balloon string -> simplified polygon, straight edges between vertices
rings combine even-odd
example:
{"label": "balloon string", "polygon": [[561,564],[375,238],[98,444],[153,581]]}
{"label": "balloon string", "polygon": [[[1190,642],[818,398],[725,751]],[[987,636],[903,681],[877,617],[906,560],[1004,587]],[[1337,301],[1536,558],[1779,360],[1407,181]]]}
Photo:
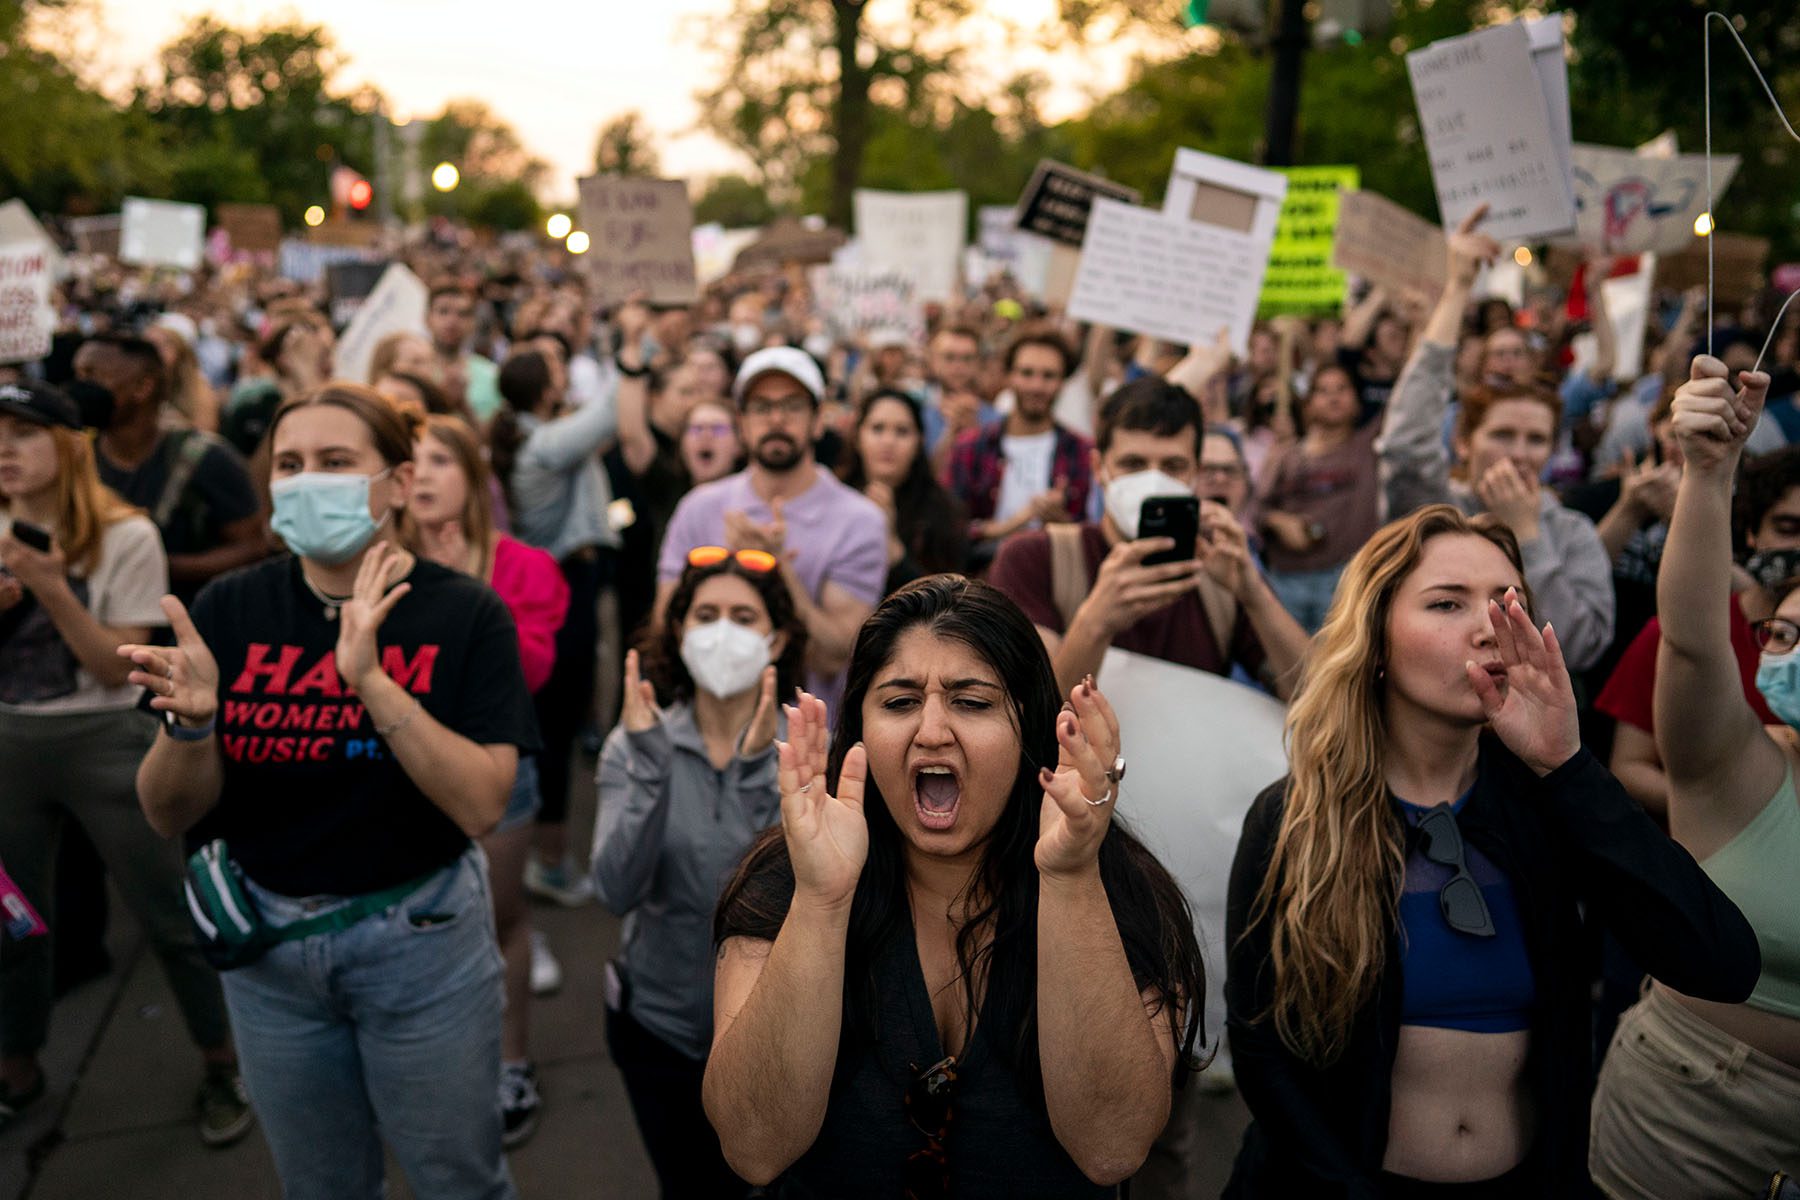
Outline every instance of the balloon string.
{"label": "balloon string", "polygon": [[[1711,78],[1710,34],[1715,20],[1729,33],[1740,49],[1780,121],[1790,136],[1800,143],[1800,134],[1789,120],[1768,81],[1730,19],[1722,12],[1710,11],[1703,18],[1703,51],[1705,162],[1708,231],[1707,236],[1707,355],[1713,354],[1715,263],[1714,249],[1717,227],[1712,180]],[[1759,370],[1783,316],[1797,292],[1789,294],[1776,315],[1754,369]]]}

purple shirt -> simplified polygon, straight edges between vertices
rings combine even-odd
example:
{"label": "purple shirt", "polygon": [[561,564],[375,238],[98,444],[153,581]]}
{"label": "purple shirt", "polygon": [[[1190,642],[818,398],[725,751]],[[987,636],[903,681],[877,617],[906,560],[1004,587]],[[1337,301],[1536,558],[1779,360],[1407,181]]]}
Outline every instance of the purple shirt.
{"label": "purple shirt", "polygon": [[[803,493],[783,503],[787,551],[796,553],[792,566],[814,603],[819,602],[824,585],[831,582],[870,606],[880,602],[887,573],[887,519],[879,506],[816,465],[817,481]],[[773,521],[773,512],[751,486],[748,469],[694,489],[681,500],[670,521],[662,543],[658,567],[658,582],[675,581],[685,568],[687,552],[698,546],[726,545],[725,513],[738,510],[760,524]],[[841,672],[826,678],[808,671],[806,687],[836,713],[845,678]]]}

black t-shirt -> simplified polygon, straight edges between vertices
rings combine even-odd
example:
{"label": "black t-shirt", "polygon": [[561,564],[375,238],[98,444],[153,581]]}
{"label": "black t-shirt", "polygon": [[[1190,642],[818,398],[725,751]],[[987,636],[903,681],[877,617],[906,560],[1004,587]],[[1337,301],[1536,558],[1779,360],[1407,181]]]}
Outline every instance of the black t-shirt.
{"label": "black t-shirt", "polygon": [[[465,850],[469,840],[448,816],[421,793],[374,732],[372,720],[334,668],[338,626],[304,584],[297,559],[285,556],[229,573],[201,590],[192,618],[220,667],[218,732],[225,780],[219,804],[188,835],[189,849],[221,837],[251,879],[276,892],[291,896],[364,894],[396,885],[449,863]],[[502,600],[482,582],[439,565],[419,560],[408,578],[413,587],[386,618],[377,634],[384,671],[416,696],[429,716],[478,744],[511,744],[528,754],[540,748],[530,697],[523,680],[514,623]]]}
{"label": "black t-shirt", "polygon": [[95,455],[101,480],[125,499],[155,516],[171,476],[197,437],[204,450],[194,465],[189,479],[165,520],[158,523],[166,553],[172,556],[207,552],[222,544],[224,527],[258,513],[259,500],[244,460],[226,441],[196,430],[166,432],[149,457],[135,468],[125,470],[108,460],[103,452]]}

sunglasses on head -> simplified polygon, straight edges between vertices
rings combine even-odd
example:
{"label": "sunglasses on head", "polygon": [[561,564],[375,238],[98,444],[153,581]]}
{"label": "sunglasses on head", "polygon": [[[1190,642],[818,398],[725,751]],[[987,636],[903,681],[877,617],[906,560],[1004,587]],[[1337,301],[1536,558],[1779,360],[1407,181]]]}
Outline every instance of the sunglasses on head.
{"label": "sunglasses on head", "polygon": [[776,557],[767,551],[752,549],[744,549],[733,552],[722,546],[702,546],[690,550],[687,556],[688,565],[702,568],[715,566],[733,558],[739,566],[746,570],[761,574],[774,570],[778,564]]}
{"label": "sunglasses on head", "polygon": [[926,1139],[925,1146],[909,1154],[904,1164],[903,1193],[905,1200],[941,1200],[950,1194],[948,1158],[945,1143],[953,1117],[952,1101],[957,1077],[957,1063],[954,1056],[948,1056],[926,1068],[911,1067],[914,1073],[904,1096],[904,1106],[909,1121]]}
{"label": "sunglasses on head", "polygon": [[1439,891],[1440,908],[1447,923],[1453,930],[1474,936],[1491,937],[1497,933],[1489,910],[1478,884],[1467,868],[1465,845],[1452,808],[1449,804],[1441,804],[1423,813],[1418,826],[1424,839],[1423,852],[1427,860],[1437,865],[1452,868],[1453,874]]}

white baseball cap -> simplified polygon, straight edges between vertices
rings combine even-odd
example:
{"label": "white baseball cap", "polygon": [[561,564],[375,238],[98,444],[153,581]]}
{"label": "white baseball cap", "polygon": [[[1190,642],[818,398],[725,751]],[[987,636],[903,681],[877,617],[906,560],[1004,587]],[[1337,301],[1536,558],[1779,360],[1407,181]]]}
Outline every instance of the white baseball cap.
{"label": "white baseball cap", "polygon": [[741,406],[745,394],[753,383],[763,375],[774,373],[785,374],[803,386],[809,393],[816,404],[822,402],[825,392],[825,381],[817,362],[804,351],[793,347],[781,346],[758,350],[748,356],[738,370],[732,391],[734,403]]}

